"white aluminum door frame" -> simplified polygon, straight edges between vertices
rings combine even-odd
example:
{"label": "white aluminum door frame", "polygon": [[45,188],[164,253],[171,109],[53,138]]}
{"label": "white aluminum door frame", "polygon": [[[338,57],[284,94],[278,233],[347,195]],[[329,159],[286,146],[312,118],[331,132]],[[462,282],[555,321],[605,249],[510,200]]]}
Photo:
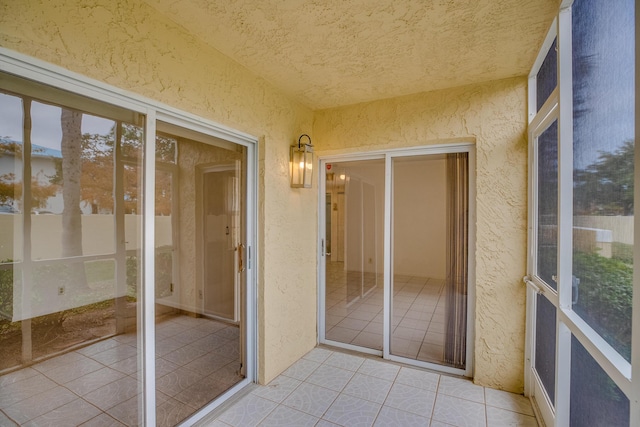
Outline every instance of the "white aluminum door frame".
{"label": "white aluminum door frame", "polygon": [[154,255],[155,247],[154,226],[155,212],[155,138],[157,121],[165,122],[246,147],[247,155],[245,207],[247,211],[246,232],[247,255],[246,270],[247,283],[245,307],[247,311],[246,334],[246,377],[215,400],[202,408],[191,417],[184,421],[182,425],[193,425],[245,386],[257,380],[257,251],[253,250],[258,244],[257,238],[258,138],[229,128],[209,120],[142,96],[84,76],[35,58],[0,47],[0,71],[48,85],[145,115],[144,187],[143,226],[143,297],[141,302],[142,310],[138,318],[139,345],[142,349],[141,356],[143,397],[139,410],[142,424],[151,426],[156,424],[155,361]]}
{"label": "white aluminum door frame", "polygon": [[[318,204],[319,208],[318,247],[318,342],[368,354],[381,356],[386,359],[420,367],[436,370],[441,372],[472,377],[473,373],[475,306],[475,259],[471,254],[475,253],[475,225],[476,221],[475,200],[476,194],[475,171],[476,167],[475,152],[475,144],[470,142],[417,147],[352,154],[324,156],[319,156],[319,185]],[[416,156],[446,154],[466,151],[469,156],[469,180],[468,184],[469,196],[469,224],[468,249],[469,253],[467,311],[467,353],[465,369],[457,369],[433,363],[425,362],[393,355],[389,353],[391,336],[390,326],[391,312],[391,295],[390,291],[392,272],[391,235],[392,217],[391,197],[392,185],[392,160],[396,158]],[[383,350],[381,351],[326,339],[325,321],[326,273],[325,239],[326,233],[326,215],[325,208],[326,180],[324,172],[327,164],[367,160],[380,160],[385,159],[385,174],[383,250],[384,292],[383,311],[384,315],[383,328]]]}

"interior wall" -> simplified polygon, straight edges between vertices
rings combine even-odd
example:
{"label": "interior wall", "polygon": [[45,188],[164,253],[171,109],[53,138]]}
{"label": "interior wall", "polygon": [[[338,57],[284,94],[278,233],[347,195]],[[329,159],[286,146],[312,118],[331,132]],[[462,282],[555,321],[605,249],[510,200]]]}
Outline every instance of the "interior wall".
{"label": "interior wall", "polygon": [[259,381],[267,383],[316,344],[316,315],[317,311],[316,264],[317,195],[314,190],[289,188],[289,148],[303,132],[312,135],[313,113],[275,89],[268,83],[187,33],[184,29],[142,2],[127,0],[73,0],[53,2],[46,0],[4,1],[0,7],[0,46],[40,59],[80,74],[144,96],[258,137],[259,170],[258,243],[259,270],[258,274],[259,358]]}
{"label": "interior wall", "polygon": [[316,112],[314,132],[318,155],[327,155],[468,141],[475,141],[476,155],[476,186],[475,209],[476,244],[469,255],[475,264],[475,304],[474,381],[479,384],[519,393],[523,392],[525,319],[525,289],[521,280],[526,271],[527,183],[526,100],[526,77],[521,77],[378,101]]}
{"label": "interior wall", "polygon": [[[363,225],[363,230],[375,230],[375,236],[368,236],[367,241],[375,243],[367,246],[363,241],[360,248],[349,247],[345,239],[344,243],[345,259],[358,258],[357,264],[362,266],[362,272],[382,274],[383,269],[384,217],[384,163],[365,161],[362,162],[349,162],[346,167],[342,166],[347,175],[355,177],[360,184],[369,186],[369,189],[373,189],[373,194],[368,193],[368,199],[362,201],[367,206],[375,206],[375,212],[369,212],[365,215],[362,211],[350,212],[345,210],[342,214],[347,216],[344,221],[347,229],[351,225]],[[347,186],[344,197],[349,198],[349,187]],[[363,220],[369,223],[363,224]],[[359,187],[361,194],[363,190]],[[373,196],[374,200],[369,200]]]}
{"label": "interior wall", "polygon": [[426,161],[422,156],[419,160],[402,162],[394,169],[393,215],[393,258],[394,274],[401,275],[425,277],[437,279],[445,279],[446,271],[446,189],[445,160],[441,158]]}

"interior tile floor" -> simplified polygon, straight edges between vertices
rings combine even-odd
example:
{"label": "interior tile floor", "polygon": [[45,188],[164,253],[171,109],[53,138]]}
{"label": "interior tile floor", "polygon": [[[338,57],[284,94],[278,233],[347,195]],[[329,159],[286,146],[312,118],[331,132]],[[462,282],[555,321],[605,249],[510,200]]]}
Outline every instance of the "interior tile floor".
{"label": "interior tile floor", "polygon": [[[369,273],[360,274],[345,271],[343,262],[328,262],[326,271],[325,322],[325,337],[330,340],[374,349],[382,351],[383,337],[383,284],[381,275]],[[395,355],[428,362],[442,363],[444,354],[445,297],[443,280],[416,276],[394,275],[392,303],[393,321],[390,352]]]}
{"label": "interior tile floor", "polygon": [[538,426],[529,400],[523,396],[474,385],[471,381],[404,366],[372,357],[350,354],[324,347],[316,347],[266,386],[252,386],[251,391],[200,422],[199,426],[220,427],[315,426],[319,427],[392,426],[406,427],[413,426],[429,427],[462,426],[492,427],[511,426]]}
{"label": "interior tile floor", "polygon": [[[0,427],[25,426],[36,427],[51,426],[134,426],[139,424],[138,411],[140,399],[137,336],[133,333],[119,335],[10,373],[0,377]],[[156,376],[157,426],[175,426],[243,378],[238,374],[240,356],[238,327],[204,318],[176,315],[161,318],[156,324]]]}

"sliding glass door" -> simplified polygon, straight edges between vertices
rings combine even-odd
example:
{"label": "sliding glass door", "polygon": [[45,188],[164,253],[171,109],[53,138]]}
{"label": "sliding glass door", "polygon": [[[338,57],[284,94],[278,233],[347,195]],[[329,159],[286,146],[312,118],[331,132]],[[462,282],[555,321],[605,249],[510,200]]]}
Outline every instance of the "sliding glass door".
{"label": "sliding glass door", "polygon": [[397,356],[464,369],[466,360],[467,298],[468,270],[468,177],[467,152],[449,154],[396,157],[392,158],[392,203],[391,256],[392,260],[391,291],[391,340],[390,353]]}
{"label": "sliding glass door", "polygon": [[325,169],[325,195],[330,204],[327,208],[325,240],[332,243],[326,246],[325,279],[325,310],[324,323],[327,339],[348,345],[381,351],[383,344],[383,260],[382,256],[384,203],[384,159],[327,163]]}
{"label": "sliding glass door", "polygon": [[467,363],[469,272],[469,161],[471,146],[461,145],[376,154],[362,160],[334,158],[321,161],[324,171],[321,189],[325,203],[321,203],[324,229],[320,235],[326,244],[322,259],[324,273],[321,294],[321,342],[378,355],[391,359],[468,375],[472,372]]}
{"label": "sliding glass door", "polygon": [[127,98],[119,99],[126,107],[97,100],[102,92],[81,95],[52,87],[53,77],[45,84],[2,72],[0,76],[0,309],[0,425],[148,425],[169,426],[195,422],[255,377],[253,349],[255,282],[250,256],[254,233],[255,158],[251,139],[173,113],[156,105],[145,108]]}

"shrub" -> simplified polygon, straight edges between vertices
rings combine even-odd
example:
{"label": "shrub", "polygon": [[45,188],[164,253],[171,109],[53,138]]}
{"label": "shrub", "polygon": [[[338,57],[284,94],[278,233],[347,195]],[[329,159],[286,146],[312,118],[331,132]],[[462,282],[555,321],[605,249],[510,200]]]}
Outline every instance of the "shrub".
{"label": "shrub", "polygon": [[579,292],[579,298],[573,309],[588,322],[591,327],[628,360],[630,359],[631,341],[632,289],[633,267],[617,259],[606,258],[594,253],[575,252],[573,258],[573,267],[574,275],[580,279]]}

